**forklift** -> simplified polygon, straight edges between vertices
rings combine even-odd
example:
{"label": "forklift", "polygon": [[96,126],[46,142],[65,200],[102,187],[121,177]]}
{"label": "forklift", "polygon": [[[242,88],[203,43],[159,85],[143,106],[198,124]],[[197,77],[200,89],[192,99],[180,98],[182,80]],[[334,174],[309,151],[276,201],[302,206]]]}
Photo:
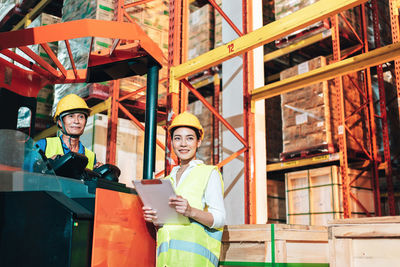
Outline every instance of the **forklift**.
{"label": "forklift", "polygon": [[[155,232],[154,226],[145,222],[142,213],[142,204],[135,190],[117,182],[120,171],[116,166],[106,164],[92,171],[85,169],[87,157],[76,153],[69,153],[53,160],[45,157],[44,153],[36,147],[32,138],[35,131],[31,130],[27,134],[17,130],[18,109],[25,106],[31,110],[30,129],[34,129],[36,98],[40,89],[47,84],[65,83],[96,82],[118,79],[135,75],[147,75],[147,85],[145,123],[144,179],[152,179],[155,163],[156,125],[158,85],[158,72],[163,62],[162,52],[154,42],[135,24],[112,21],[99,21],[86,19],[9,32],[0,33],[0,53],[12,60],[0,59],[0,110],[2,115],[0,126],[0,266],[33,266],[50,267],[107,266],[154,266],[156,249]],[[114,44],[111,48],[90,52],[87,70],[73,69],[67,70],[57,62],[57,58],[49,52],[57,68],[49,67],[31,53],[31,57],[35,62],[31,62],[16,54],[12,49],[17,48],[29,54],[26,46],[52,42],[90,36],[100,36],[115,39]],[[17,62],[26,67],[25,69],[13,63]]]}

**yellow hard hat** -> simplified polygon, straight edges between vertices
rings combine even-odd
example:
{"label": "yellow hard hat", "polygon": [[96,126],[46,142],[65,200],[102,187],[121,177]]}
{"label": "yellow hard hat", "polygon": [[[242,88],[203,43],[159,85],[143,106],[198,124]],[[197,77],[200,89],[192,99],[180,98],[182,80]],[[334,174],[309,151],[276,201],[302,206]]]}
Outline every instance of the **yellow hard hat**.
{"label": "yellow hard hat", "polygon": [[55,114],[54,115],[54,120],[56,123],[58,118],[62,113],[75,110],[83,111],[87,115],[91,114],[90,113],[90,109],[87,105],[85,101],[79,96],[75,94],[70,94],[65,96],[58,102]]}
{"label": "yellow hard hat", "polygon": [[204,136],[204,132],[203,128],[200,123],[200,122],[196,116],[190,113],[185,111],[186,112],[181,113],[174,118],[170,126],[169,125],[168,130],[171,134],[171,130],[177,127],[184,126],[192,127],[198,130],[200,135],[200,140],[202,140]]}

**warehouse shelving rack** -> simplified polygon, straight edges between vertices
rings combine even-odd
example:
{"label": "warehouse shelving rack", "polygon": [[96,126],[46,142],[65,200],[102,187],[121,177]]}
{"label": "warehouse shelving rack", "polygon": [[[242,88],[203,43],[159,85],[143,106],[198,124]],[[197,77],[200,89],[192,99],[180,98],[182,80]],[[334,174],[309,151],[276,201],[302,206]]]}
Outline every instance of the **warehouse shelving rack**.
{"label": "warehouse shelving rack", "polygon": [[[195,94],[197,93],[186,78],[191,75],[239,55],[245,54],[254,48],[264,45],[323,19],[332,18],[333,26],[333,55],[335,62],[328,65],[291,78],[269,84],[259,88],[247,90],[249,98],[244,95],[245,103],[244,121],[245,137],[234,134],[243,144],[243,148],[235,153],[229,159],[245,152],[245,169],[249,170],[258,167],[247,157],[254,155],[254,148],[250,145],[254,137],[248,123],[251,119],[251,110],[245,108],[250,106],[250,102],[268,98],[298,89],[310,84],[330,79],[335,79],[337,92],[340,96],[337,108],[339,114],[342,114],[339,122],[340,128],[340,135],[339,152],[335,161],[339,160],[343,179],[343,196],[344,218],[352,217],[349,205],[352,197],[357,203],[356,198],[350,194],[350,182],[348,175],[348,159],[345,134],[352,134],[346,127],[345,122],[347,118],[344,115],[341,76],[356,71],[364,71],[369,74],[369,68],[382,64],[400,57],[400,45],[395,41],[391,44],[369,51],[368,46],[363,45],[358,49],[364,49],[363,53],[350,57],[350,54],[342,55],[340,50],[337,17],[340,12],[357,6],[361,7],[364,13],[364,4],[366,0],[331,1],[322,0],[288,16],[242,36],[224,45],[186,62],[174,61],[170,68],[170,77],[169,92],[171,100],[171,106],[168,110],[170,120],[181,108],[178,104],[182,84]],[[366,94],[365,101],[360,109],[368,109],[371,141],[370,139],[369,149],[364,149],[373,167],[375,180],[375,208],[380,216],[378,168],[379,158],[377,153],[375,133],[376,129],[374,118],[380,118],[384,126],[386,120],[384,112],[379,115],[374,113],[370,80],[365,86]],[[256,210],[253,196],[254,192],[249,188],[254,188],[254,178],[248,172],[245,176],[245,223],[255,222]],[[388,180],[388,195],[394,195],[390,187],[391,175],[390,151],[388,145],[387,127],[383,127],[385,142],[384,146],[386,175]],[[392,21],[393,36],[398,35],[398,9],[397,2],[390,0]],[[179,21],[182,7],[181,1],[170,1],[174,8],[174,19]],[[198,95],[201,102],[229,129],[229,124],[211,107]],[[265,56],[265,60],[277,57],[281,54],[287,53],[291,49],[297,50],[292,46]],[[173,37],[179,41],[183,31],[178,27],[174,27]],[[386,105],[384,96],[381,89],[379,101],[382,107]],[[390,214],[394,213],[394,204],[393,197],[389,197],[391,207]],[[315,41],[309,38],[308,42],[315,42],[327,38],[320,34]],[[373,21],[376,25],[378,17],[375,12]],[[371,1],[372,8],[376,8],[376,1]],[[245,76],[249,75],[249,71],[244,67]],[[248,1],[243,1],[244,6],[249,6]],[[361,43],[366,44],[366,39],[360,39]],[[379,43],[376,36],[374,42]],[[176,26],[177,21],[171,20],[176,24],[171,24]],[[396,75],[396,82],[400,76]],[[396,86],[399,93],[400,87]],[[219,166],[224,165],[222,161]],[[397,66],[396,71],[400,70]],[[211,5],[213,1],[209,1]]]}

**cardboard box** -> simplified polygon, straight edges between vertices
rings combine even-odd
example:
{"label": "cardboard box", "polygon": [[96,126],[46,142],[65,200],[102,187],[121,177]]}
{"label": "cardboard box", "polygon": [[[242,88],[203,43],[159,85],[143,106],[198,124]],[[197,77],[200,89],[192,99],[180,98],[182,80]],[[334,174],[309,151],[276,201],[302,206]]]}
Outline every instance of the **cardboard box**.
{"label": "cardboard box", "polygon": [[208,51],[213,48],[214,42],[214,19],[213,6],[207,4],[193,12],[189,16],[189,30],[188,53],[188,59],[194,58]]}
{"label": "cardboard box", "polygon": [[[333,80],[316,83],[281,95],[282,121],[283,143],[283,154],[289,154],[295,152],[318,150],[322,152],[332,152],[338,148],[339,129],[338,120],[339,115],[336,106],[338,98]],[[368,141],[368,133],[367,114],[364,108],[358,112],[354,112],[364,101],[362,95],[356,87],[361,87],[361,83],[358,72],[343,76],[344,108],[344,112],[346,116],[353,115],[347,119],[346,124],[357,141],[348,134],[347,137],[347,147],[352,151],[362,151],[359,145],[359,143],[367,147]],[[285,70],[281,72],[280,76],[282,80],[319,68],[326,65],[326,59],[321,56]]]}

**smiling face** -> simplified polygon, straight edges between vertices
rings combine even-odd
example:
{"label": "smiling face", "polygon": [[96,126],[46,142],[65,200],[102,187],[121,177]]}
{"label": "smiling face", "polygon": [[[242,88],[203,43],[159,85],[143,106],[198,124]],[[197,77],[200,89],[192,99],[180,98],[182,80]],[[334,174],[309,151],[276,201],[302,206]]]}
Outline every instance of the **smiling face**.
{"label": "smiling face", "polygon": [[201,140],[197,139],[196,133],[193,129],[186,127],[179,127],[173,132],[172,141],[172,147],[177,157],[181,160],[181,164],[185,164],[189,163],[193,159],[195,159],[196,155],[197,148],[201,146]]}
{"label": "smiling face", "polygon": [[[81,113],[74,113],[66,115],[62,118],[62,119],[64,123],[65,130],[68,134],[73,135],[77,135],[79,136],[83,134],[86,123],[86,118],[85,114]],[[59,121],[58,123],[61,128],[61,122]]]}

